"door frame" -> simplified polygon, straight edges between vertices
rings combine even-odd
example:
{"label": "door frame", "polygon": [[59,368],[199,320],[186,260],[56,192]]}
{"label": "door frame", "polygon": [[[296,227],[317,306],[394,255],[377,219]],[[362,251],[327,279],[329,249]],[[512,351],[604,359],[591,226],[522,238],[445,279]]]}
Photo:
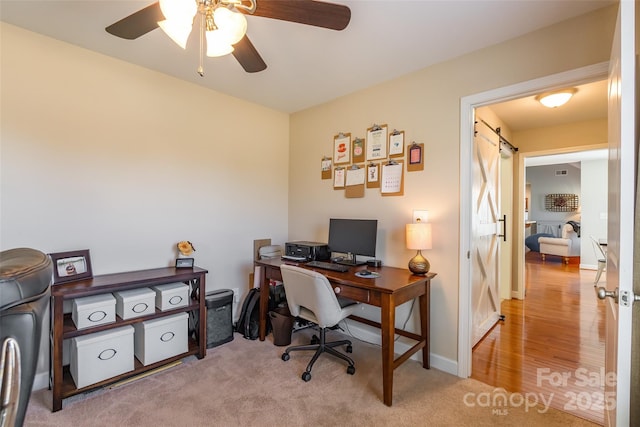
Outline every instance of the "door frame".
{"label": "door frame", "polygon": [[[608,61],[487,91],[461,98],[460,117],[460,222],[459,271],[458,344],[458,376],[464,378],[470,377],[472,370],[472,302],[471,296],[472,286],[472,265],[470,258],[471,243],[472,191],[472,174],[474,122],[476,108],[523,97],[534,95],[541,92],[602,80],[608,77]],[[513,215],[513,228],[519,232],[514,237],[515,252],[513,262],[518,289],[523,290],[524,283],[524,207],[518,202]],[[524,200],[524,184],[520,182],[523,177],[518,175],[519,182],[515,189],[514,200]]]}

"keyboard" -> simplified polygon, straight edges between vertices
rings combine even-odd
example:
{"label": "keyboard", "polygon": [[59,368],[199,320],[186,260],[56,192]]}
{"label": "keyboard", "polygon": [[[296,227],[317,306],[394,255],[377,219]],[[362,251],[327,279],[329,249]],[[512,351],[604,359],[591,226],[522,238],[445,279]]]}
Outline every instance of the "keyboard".
{"label": "keyboard", "polygon": [[337,272],[345,272],[349,271],[349,266],[343,265],[328,262],[316,261],[311,261],[305,264],[306,266],[329,270]]}

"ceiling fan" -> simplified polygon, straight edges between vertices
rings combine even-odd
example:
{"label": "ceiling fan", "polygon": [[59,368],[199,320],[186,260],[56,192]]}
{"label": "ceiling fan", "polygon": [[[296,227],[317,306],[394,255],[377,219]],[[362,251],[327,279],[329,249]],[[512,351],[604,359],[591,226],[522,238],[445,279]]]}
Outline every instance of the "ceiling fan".
{"label": "ceiling fan", "polygon": [[[206,34],[208,56],[221,56],[231,52],[246,72],[253,73],[266,69],[266,64],[245,33],[246,29],[246,20],[241,14],[247,14],[336,30],[344,30],[350,21],[351,11],[347,6],[313,0],[160,0],[136,12],[105,28],[107,32],[121,38],[133,40],[161,26],[165,32],[184,48],[196,15],[200,17],[200,66],[197,73],[203,75],[202,64],[204,39]],[[219,11],[225,12],[229,11],[233,12],[232,17],[244,19],[244,31],[238,33],[239,41],[226,39],[225,47],[217,53],[210,54],[209,50],[213,40],[208,36],[223,34],[222,28],[217,15]],[[191,10],[188,17],[183,16],[178,19],[188,27],[182,43],[176,40],[167,29],[167,25],[172,19],[166,18],[168,3],[178,4],[180,8],[186,7]]]}

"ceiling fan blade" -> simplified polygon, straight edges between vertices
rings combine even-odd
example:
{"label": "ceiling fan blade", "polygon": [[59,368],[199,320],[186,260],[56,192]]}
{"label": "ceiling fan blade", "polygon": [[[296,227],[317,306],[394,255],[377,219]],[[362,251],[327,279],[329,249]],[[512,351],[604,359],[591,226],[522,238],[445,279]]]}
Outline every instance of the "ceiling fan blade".
{"label": "ceiling fan blade", "polygon": [[350,23],[351,11],[347,6],[336,4],[312,0],[256,0],[256,9],[253,15],[309,25],[336,30],[343,30]]}
{"label": "ceiling fan blade", "polygon": [[261,57],[254,46],[246,35],[238,42],[234,46],[234,50],[232,54],[248,74],[262,71],[268,67]]}
{"label": "ceiling fan blade", "polygon": [[159,1],[152,4],[132,14],[105,28],[106,31],[115,36],[131,40],[135,39],[153,30],[158,27],[157,22],[166,19],[160,10]]}

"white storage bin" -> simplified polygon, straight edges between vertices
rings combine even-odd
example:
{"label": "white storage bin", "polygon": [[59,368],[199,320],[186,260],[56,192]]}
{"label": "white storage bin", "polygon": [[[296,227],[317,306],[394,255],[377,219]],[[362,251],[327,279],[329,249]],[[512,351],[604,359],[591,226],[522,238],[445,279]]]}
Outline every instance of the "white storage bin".
{"label": "white storage bin", "polygon": [[162,360],[188,351],[188,313],[181,313],[165,317],[142,322],[135,324],[135,355],[143,365],[148,365]]}
{"label": "white storage bin", "polygon": [[156,293],[156,307],[163,311],[186,306],[189,304],[189,286],[182,283],[171,283],[154,286],[152,288]]}
{"label": "white storage bin", "polygon": [[115,376],[134,370],[134,359],[133,342],[134,328],[129,325],[122,327],[73,338],[71,342],[70,369],[72,377],[78,388],[85,387]]}
{"label": "white storage bin", "polygon": [[73,299],[73,304],[72,319],[75,324],[77,329],[80,329],[115,322],[115,297],[110,293]]}
{"label": "white storage bin", "polygon": [[125,291],[113,292],[116,299],[116,314],[122,319],[128,319],[155,313],[155,299],[156,293],[152,290],[148,288],[139,288]]}

